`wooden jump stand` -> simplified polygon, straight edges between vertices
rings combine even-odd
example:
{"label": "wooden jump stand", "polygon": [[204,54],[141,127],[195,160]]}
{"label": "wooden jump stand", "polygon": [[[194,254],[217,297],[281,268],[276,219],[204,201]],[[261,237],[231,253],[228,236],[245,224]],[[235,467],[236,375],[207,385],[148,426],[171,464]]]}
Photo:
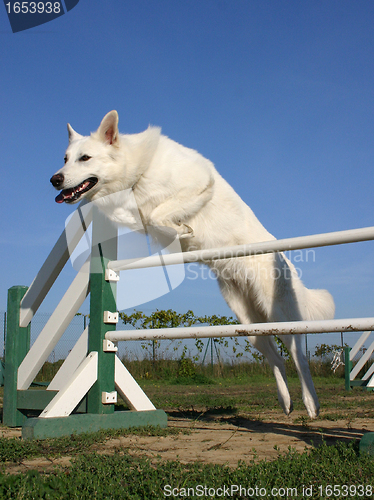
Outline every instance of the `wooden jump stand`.
{"label": "wooden jump stand", "polygon": [[[116,309],[116,271],[126,269],[239,257],[250,255],[363,241],[374,240],[374,227],[244,245],[234,247],[165,255],[162,260],[153,256],[137,261],[117,261],[117,228],[92,205],[82,203],[73,215],[30,287],[12,287],[8,294],[7,331],[5,358],[3,423],[11,427],[22,427],[22,436],[26,439],[55,437],[104,429],[137,427],[149,425],[167,427],[167,417],[164,411],[156,409],[116,355],[116,341],[155,338],[204,338],[230,336],[313,333],[340,331],[365,331],[356,346],[346,354],[346,379],[347,389],[351,388],[360,365],[351,370],[354,352],[374,329],[374,318],[353,318],[342,320],[307,321],[195,328],[197,327],[149,330],[140,332],[114,331],[118,316]],[[30,350],[30,321],[91,222],[93,222],[91,260],[83,265]],[[90,325],[85,330],[46,390],[29,390],[32,382],[90,292]],[[374,432],[367,432],[360,441],[360,451],[374,455]],[[129,407],[129,411],[114,411],[118,392]],[[365,387],[372,388],[374,384],[374,366],[364,376]],[[374,350],[374,342],[361,361],[362,365]],[[31,412],[37,412],[39,416],[29,418]]]}
{"label": "wooden jump stand", "polygon": [[[371,361],[371,357],[374,351],[374,343],[372,331],[364,331],[360,337],[352,348],[348,347],[344,347],[345,371],[345,387],[348,392],[353,387],[361,387],[365,390],[374,390],[374,362]],[[366,350],[366,351],[356,363],[353,367],[353,360],[362,348],[364,344],[370,337],[372,342]],[[370,362],[372,362],[370,366],[360,379],[357,378],[358,376]]]}
{"label": "wooden jump stand", "polygon": [[[164,411],[156,409],[116,355],[117,346],[104,338],[108,331],[115,330],[118,317],[116,310],[116,274],[106,278],[105,271],[107,262],[117,258],[117,228],[94,207],[80,206],[69,222],[69,231],[72,236],[69,246],[64,231],[30,287],[16,286],[9,289],[8,294],[6,347],[5,352],[4,396],[3,424],[12,427],[22,427],[22,438],[27,439],[42,439],[107,429],[138,427],[149,425],[167,427],[167,417]],[[46,325],[30,349],[30,323],[31,319],[69,257],[69,250],[76,246],[92,219],[93,224],[91,262],[83,265]],[[79,308],[90,292],[90,322],[52,381],[46,389],[29,390],[33,381]],[[114,411],[118,392],[129,407],[129,411]]]}

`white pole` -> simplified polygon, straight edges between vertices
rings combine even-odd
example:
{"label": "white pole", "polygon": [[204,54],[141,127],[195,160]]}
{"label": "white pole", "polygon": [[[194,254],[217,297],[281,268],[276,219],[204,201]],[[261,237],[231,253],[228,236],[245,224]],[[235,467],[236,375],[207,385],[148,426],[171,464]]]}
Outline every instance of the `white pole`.
{"label": "white pole", "polygon": [[107,268],[116,272],[123,270],[146,268],[167,265],[182,264],[192,262],[205,262],[213,260],[228,259],[235,257],[242,257],[252,255],[303,249],[363,241],[374,240],[374,226],[365,228],[335,232],[277,240],[268,241],[244,245],[220,248],[193,251],[163,255],[161,260],[159,255],[143,258],[109,261]]}
{"label": "white pole", "polygon": [[128,340],[151,340],[172,339],[195,338],[212,338],[242,336],[280,335],[312,333],[347,332],[369,330],[374,330],[374,318],[353,318],[351,319],[345,319],[310,321],[284,322],[264,323],[250,324],[189,327],[168,328],[140,330],[111,331],[106,333],[105,338],[113,342]]}

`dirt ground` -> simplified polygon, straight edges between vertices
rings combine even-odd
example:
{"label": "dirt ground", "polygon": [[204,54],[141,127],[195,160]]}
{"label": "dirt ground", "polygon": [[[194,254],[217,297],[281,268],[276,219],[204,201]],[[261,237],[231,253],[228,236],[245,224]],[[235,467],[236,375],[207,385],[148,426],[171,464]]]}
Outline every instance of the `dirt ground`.
{"label": "dirt ground", "polygon": [[[95,451],[106,454],[122,452],[167,460],[178,460],[184,463],[196,461],[207,463],[227,464],[231,466],[237,466],[239,459],[246,462],[263,459],[271,460],[277,457],[279,453],[286,452],[289,447],[302,453],[307,448],[320,444],[324,439],[328,445],[340,440],[359,440],[365,432],[374,431],[374,420],[365,416],[331,421],[322,417],[314,421],[305,419],[305,412],[293,412],[291,417],[284,416],[278,411],[267,413],[267,418],[261,417],[257,420],[243,416],[219,416],[202,419],[183,418],[179,415],[169,414],[168,426],[188,431],[164,437],[141,437],[134,435],[117,438],[95,446]],[[46,472],[57,465],[68,466],[72,457],[42,458],[25,461],[19,464],[9,464],[6,468],[6,472],[15,473],[33,469]],[[21,436],[21,430],[0,428],[0,436]]]}

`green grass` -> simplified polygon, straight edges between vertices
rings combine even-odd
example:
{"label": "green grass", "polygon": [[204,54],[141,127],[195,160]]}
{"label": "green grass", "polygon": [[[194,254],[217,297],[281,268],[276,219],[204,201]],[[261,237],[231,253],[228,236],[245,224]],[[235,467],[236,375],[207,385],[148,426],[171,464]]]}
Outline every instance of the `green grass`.
{"label": "green grass", "polygon": [[[371,485],[374,477],[374,461],[368,457],[359,455],[356,444],[348,445],[322,446],[309,452],[297,453],[291,450],[272,462],[263,461],[246,464],[240,463],[236,469],[221,465],[210,465],[195,463],[186,465],[176,461],[161,462],[144,458],[133,458],[126,453],[107,456],[94,453],[84,454],[74,459],[71,466],[67,469],[58,468],[46,475],[31,471],[25,474],[8,475],[4,474],[0,475],[0,498],[5,499],[17,498],[28,499],[115,499],[148,500],[165,498],[164,494],[175,488],[180,488],[178,497],[186,496],[188,488],[194,488],[195,492],[204,491],[198,488],[208,487],[206,498],[214,498],[212,492],[217,489],[239,484],[244,488],[253,488],[262,489],[262,496],[275,499],[286,497],[281,489],[281,495],[271,494],[273,488],[288,488],[292,498],[305,498],[302,492],[303,485],[313,489],[311,498],[327,498],[326,494],[320,495],[320,491],[324,492],[327,485],[349,485],[353,493],[353,485]],[[348,498],[371,498],[371,490],[367,489],[363,496],[359,490]],[[229,498],[256,498],[260,496],[234,494]],[[194,498],[190,489],[189,497]]]}
{"label": "green grass", "polygon": [[[252,377],[246,376],[227,378],[212,378],[212,383],[193,384],[191,380],[183,380],[176,384],[164,381],[143,380],[141,384],[143,388],[156,407],[166,411],[181,410],[188,410],[192,408],[203,410],[209,408],[230,406],[249,415],[257,415],[259,411],[264,412],[268,410],[275,411],[279,410],[276,384],[273,376],[258,374]],[[345,391],[343,379],[315,377],[314,382],[320,402],[322,414],[327,413],[353,414],[361,412],[368,412],[374,417],[373,393],[364,391],[360,388],[355,388],[349,392]],[[294,403],[294,409],[298,411],[305,411],[301,396],[301,387],[298,378],[291,376],[288,381],[291,395]]]}
{"label": "green grass", "polygon": [[[125,447],[116,449],[114,454],[105,453],[105,441],[125,435],[164,436],[181,432],[176,428],[162,429],[147,428],[135,430],[104,431],[96,433],[39,441],[24,441],[14,438],[0,438],[0,465],[4,469],[0,476],[0,498],[45,499],[107,499],[165,499],[163,488],[169,483],[173,488],[194,488],[198,485],[205,485],[210,488],[238,485],[248,487],[266,488],[266,498],[286,498],[285,495],[268,495],[272,488],[298,488],[288,498],[371,498],[373,495],[360,494],[359,490],[354,494],[336,496],[326,494],[325,485],[347,484],[353,493],[353,485],[374,485],[374,459],[358,453],[358,442],[338,443],[328,447],[326,443],[319,447],[300,453],[291,450],[270,462],[254,460],[248,463],[241,463],[235,468],[197,463],[183,464],[178,461],[165,462],[158,458],[131,457]],[[223,377],[197,371],[178,376],[172,373],[168,379],[142,378],[140,384],[156,406],[168,412],[189,418],[193,421],[199,419],[234,419],[242,417],[259,420],[281,413],[277,399],[276,385],[273,377],[265,371],[250,373],[244,370],[234,373],[228,373]],[[373,394],[357,388],[349,392],[344,390],[344,380],[339,377],[325,377],[315,376],[314,380],[322,409],[320,419],[329,421],[344,420],[351,423],[358,415],[374,419]],[[44,475],[32,470],[26,473],[10,474],[5,472],[7,466],[38,457],[52,458],[73,456],[71,466],[51,468]],[[302,415],[293,419],[293,424],[307,428],[309,423],[301,398],[300,382],[292,373],[289,377],[289,385],[296,411],[301,409]],[[302,495],[302,484],[312,489],[312,496]],[[235,494],[226,498],[261,498],[261,496],[239,496]],[[201,498],[214,498],[209,494]],[[99,444],[102,452],[96,453]],[[183,498],[200,498],[191,496]]]}
{"label": "green grass", "polygon": [[134,429],[105,430],[92,433],[85,433],[77,435],[72,435],[65,437],[41,440],[36,440],[26,441],[16,438],[0,438],[0,463],[12,462],[17,463],[27,459],[38,457],[54,457],[78,455],[87,451],[93,446],[104,443],[108,440],[122,436],[134,435],[141,436],[160,436],[175,435],[189,431],[185,429],[169,428],[163,429],[149,426],[144,428]]}
{"label": "green grass", "polygon": [[[160,358],[155,360],[149,359],[137,360],[125,359],[123,360],[130,373],[138,380],[142,380],[165,381],[177,383],[178,378],[196,374],[214,380],[217,378],[234,380],[240,378],[246,378],[260,376],[272,377],[272,373],[269,365],[265,362],[252,362],[236,360],[233,362],[214,363],[213,368],[210,363],[202,365],[200,361],[194,362],[188,358],[176,359],[164,359]],[[335,374],[331,370],[330,362],[324,362],[312,359],[309,365],[313,377],[321,377],[340,380],[344,377],[344,367],[340,367]],[[59,360],[54,363],[46,362],[38,374],[36,380],[40,382],[50,381],[57,372],[64,360]],[[287,372],[289,376],[296,376],[296,371],[292,360],[285,360]]]}

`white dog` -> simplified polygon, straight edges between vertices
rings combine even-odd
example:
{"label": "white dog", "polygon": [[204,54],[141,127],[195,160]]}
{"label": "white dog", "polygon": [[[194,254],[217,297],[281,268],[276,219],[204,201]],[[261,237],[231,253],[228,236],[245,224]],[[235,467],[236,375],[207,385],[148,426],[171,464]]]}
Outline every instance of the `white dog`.
{"label": "white dog", "polygon": [[[118,113],[112,110],[103,119],[97,131],[86,137],[77,133],[68,124],[69,142],[65,157],[65,166],[50,179],[54,187],[63,191],[55,198],[57,202],[75,203],[82,198],[87,198],[99,206],[110,219],[139,231],[137,211],[141,212],[143,224],[150,226],[173,229],[179,236],[183,251],[233,246],[275,239],[261,224],[252,211],[218,173],[212,163],[197,152],[181,145],[162,135],[159,128],[149,127],[145,132],[131,135],[118,134]],[[223,296],[241,323],[331,319],[334,315],[334,301],[326,290],[309,290],[302,284],[292,263],[281,252],[212,262]],[[251,343],[266,356],[276,378],[279,402],[287,416],[292,410],[292,402],[289,393],[283,360],[271,336],[249,336]],[[281,337],[292,356],[301,382],[303,400],[310,417],[318,416],[319,406],[307,361],[302,351],[301,336],[287,335]],[[134,196],[120,196],[131,189]],[[129,202],[135,198],[137,207]],[[119,194],[108,198],[111,193]]]}

